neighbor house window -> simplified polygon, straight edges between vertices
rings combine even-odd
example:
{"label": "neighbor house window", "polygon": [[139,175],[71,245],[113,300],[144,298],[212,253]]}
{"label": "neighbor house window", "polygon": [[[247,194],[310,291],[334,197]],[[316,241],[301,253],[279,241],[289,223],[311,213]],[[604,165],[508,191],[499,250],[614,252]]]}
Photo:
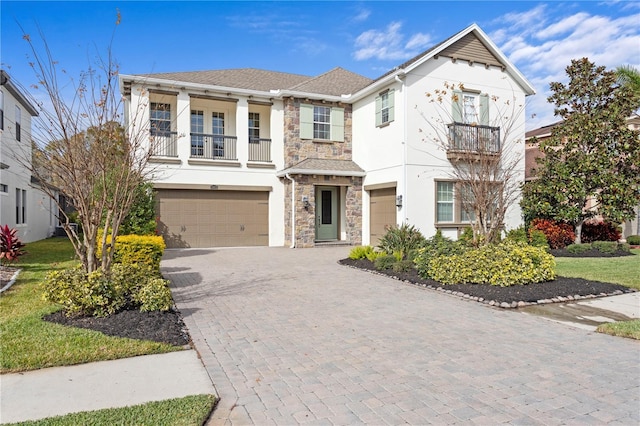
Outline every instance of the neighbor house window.
{"label": "neighbor house window", "polygon": [[218,112],[212,112],[212,123],[213,145],[213,153],[214,157],[224,157],[224,133],[225,135],[224,127],[225,129],[224,120],[224,113]]}
{"label": "neighbor house window", "polygon": [[26,224],[27,215],[26,217],[27,212],[26,205],[27,205],[26,200],[27,199],[26,190],[16,189],[16,224]]}
{"label": "neighbor house window", "polygon": [[5,184],[0,184],[0,192],[3,193],[8,193],[8,186]]}
{"label": "neighbor house window", "polygon": [[204,115],[203,111],[191,110],[191,156],[204,156]]}
{"label": "neighbor house window", "polygon": [[300,105],[300,139],[311,139],[323,141],[344,141],[344,108],[303,104]]}
{"label": "neighbor house window", "polygon": [[0,93],[0,130],[4,130],[4,94],[1,90]]}
{"label": "neighbor house window", "polygon": [[168,136],[171,131],[171,104],[152,102],[150,106],[150,115],[151,135]]}
{"label": "neighbor house window", "polygon": [[375,110],[376,126],[384,125],[394,120],[394,90],[388,90],[383,92],[375,98]]}
{"label": "neighbor house window", "polygon": [[17,141],[21,141],[21,109],[17,106],[16,105],[15,112],[15,125],[16,129],[15,136]]}
{"label": "neighbor house window", "polygon": [[249,120],[248,124],[249,132],[249,143],[258,143],[260,136],[260,120],[259,113],[253,113],[249,112]]}

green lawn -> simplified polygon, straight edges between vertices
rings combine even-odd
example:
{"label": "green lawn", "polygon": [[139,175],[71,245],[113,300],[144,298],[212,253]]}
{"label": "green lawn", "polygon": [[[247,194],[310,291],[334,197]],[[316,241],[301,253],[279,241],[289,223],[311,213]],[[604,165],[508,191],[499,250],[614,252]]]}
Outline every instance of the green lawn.
{"label": "green lawn", "polygon": [[24,426],[70,426],[81,425],[104,426],[118,425],[179,426],[201,426],[208,417],[215,401],[213,395],[197,395],[122,408],[116,408],[77,413],[34,421],[23,422],[14,424]]}
{"label": "green lawn", "polygon": [[52,238],[27,244],[25,248],[28,254],[20,258],[18,263],[14,265],[23,269],[16,283],[0,297],[0,373],[25,371],[48,367],[69,365],[180,350],[183,348],[155,342],[112,337],[94,331],[64,326],[43,321],[42,317],[61,308],[51,303],[43,301],[41,284],[48,271],[67,268],[76,264],[73,247],[66,238]]}
{"label": "green lawn", "polygon": [[634,256],[629,256],[610,258],[556,258],[557,266],[556,272],[560,276],[575,277],[606,282],[619,284],[640,290],[640,249],[633,249]]}
{"label": "green lawn", "polygon": [[618,336],[630,338],[640,340],[640,319],[634,319],[636,320],[613,322],[615,323],[608,323],[602,324],[598,326],[597,331],[602,333],[609,334],[614,336]]}

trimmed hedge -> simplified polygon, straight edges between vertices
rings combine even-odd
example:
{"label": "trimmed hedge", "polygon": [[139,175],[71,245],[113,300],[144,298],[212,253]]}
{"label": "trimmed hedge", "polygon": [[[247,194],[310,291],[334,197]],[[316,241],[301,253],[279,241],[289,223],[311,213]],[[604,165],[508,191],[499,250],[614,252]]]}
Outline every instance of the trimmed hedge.
{"label": "trimmed hedge", "polygon": [[640,235],[631,235],[626,238],[627,243],[631,245],[640,245]]}
{"label": "trimmed hedge", "polygon": [[591,221],[589,222],[585,222],[582,227],[581,238],[581,243],[589,243],[597,241],[617,241],[621,239],[622,235],[618,226],[610,222],[599,221],[595,222]]}
{"label": "trimmed hedge", "polygon": [[545,249],[512,242],[506,242],[495,245],[491,245],[470,249],[461,254],[443,255],[435,256],[428,260],[428,264],[417,265],[419,271],[427,271],[422,275],[426,278],[431,278],[444,284],[474,283],[506,286],[537,283],[555,279],[555,259]]}
{"label": "trimmed hedge", "polygon": [[135,308],[145,311],[157,310],[164,311],[168,310],[172,304],[172,299],[167,280],[160,279],[155,271],[144,265],[114,264],[109,275],[100,270],[87,274],[80,268],[49,272],[43,283],[43,299],[62,305],[65,309],[68,316],[83,315],[102,317],[113,314],[127,307]]}
{"label": "trimmed hedge", "polygon": [[[117,237],[114,258],[114,263],[133,264],[143,264],[155,270],[159,270],[161,258],[166,247],[164,239],[160,236],[122,235]],[[98,257],[101,256],[101,247],[98,243],[97,252]],[[107,241],[111,242],[111,237],[107,236]]]}

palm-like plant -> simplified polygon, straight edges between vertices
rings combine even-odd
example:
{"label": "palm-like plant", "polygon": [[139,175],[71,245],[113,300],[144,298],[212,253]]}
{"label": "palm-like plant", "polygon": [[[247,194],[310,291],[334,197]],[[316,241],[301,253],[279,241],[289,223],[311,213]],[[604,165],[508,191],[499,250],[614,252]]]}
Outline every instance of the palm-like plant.
{"label": "palm-like plant", "polygon": [[9,228],[7,224],[3,226],[0,226],[0,260],[9,263],[14,262],[17,258],[26,253],[23,249],[24,245],[17,236],[17,230]]}

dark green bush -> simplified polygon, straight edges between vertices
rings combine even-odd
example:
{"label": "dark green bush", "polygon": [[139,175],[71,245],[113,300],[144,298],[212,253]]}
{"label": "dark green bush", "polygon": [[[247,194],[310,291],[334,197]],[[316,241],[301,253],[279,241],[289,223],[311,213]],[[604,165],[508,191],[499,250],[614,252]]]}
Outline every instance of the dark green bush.
{"label": "dark green bush", "polygon": [[640,245],[640,235],[631,235],[626,238],[627,243],[631,245]]}
{"label": "dark green bush", "polygon": [[541,247],[548,248],[547,238],[543,232],[534,228],[530,228],[528,233],[525,227],[521,226],[519,227],[508,231],[505,238],[506,241],[510,241],[518,243],[527,244],[531,245],[535,247]]}
{"label": "dark green bush", "polygon": [[507,286],[522,284],[531,284],[555,279],[555,259],[545,249],[531,246],[520,243],[505,242],[495,245],[491,245],[470,249],[461,254],[445,255],[436,256],[430,259],[427,272],[424,276],[428,278],[432,278],[444,284],[474,283]]}
{"label": "dark green bush", "polygon": [[376,269],[381,270],[391,269],[392,268],[394,264],[398,262],[398,259],[393,255],[389,254],[385,254],[380,256],[375,259],[374,264],[376,268]]}
{"label": "dark green bush", "polygon": [[171,306],[172,301],[167,281],[160,278],[156,270],[146,265],[128,264],[114,264],[109,275],[97,270],[87,275],[81,268],[50,272],[43,283],[43,299],[60,304],[65,308],[67,316],[84,315],[100,317],[108,316],[128,307],[144,310],[168,310]]}
{"label": "dark green bush", "polygon": [[416,227],[405,223],[398,227],[390,227],[385,234],[380,240],[378,246],[381,250],[387,254],[399,253],[402,259],[406,259],[410,251],[420,248],[425,241],[424,237]]}
{"label": "dark green bush", "polygon": [[419,274],[425,278],[429,278],[429,261],[436,256],[447,255],[461,254],[471,248],[463,241],[454,241],[443,236],[439,229],[434,236],[428,239],[423,243],[423,247],[417,250],[417,253],[413,259]]}
{"label": "dark green bush", "polygon": [[395,272],[407,272],[411,271],[415,267],[413,262],[410,260],[402,260],[395,262],[392,266],[392,270]]}
{"label": "dark green bush", "polygon": [[592,249],[592,245],[589,243],[585,243],[587,244],[571,244],[566,247],[566,250],[571,253],[576,254],[581,254],[588,251]]}
{"label": "dark green bush", "polygon": [[591,246],[601,252],[601,253],[612,254],[618,251],[618,243],[615,241],[595,241],[591,243]]}

